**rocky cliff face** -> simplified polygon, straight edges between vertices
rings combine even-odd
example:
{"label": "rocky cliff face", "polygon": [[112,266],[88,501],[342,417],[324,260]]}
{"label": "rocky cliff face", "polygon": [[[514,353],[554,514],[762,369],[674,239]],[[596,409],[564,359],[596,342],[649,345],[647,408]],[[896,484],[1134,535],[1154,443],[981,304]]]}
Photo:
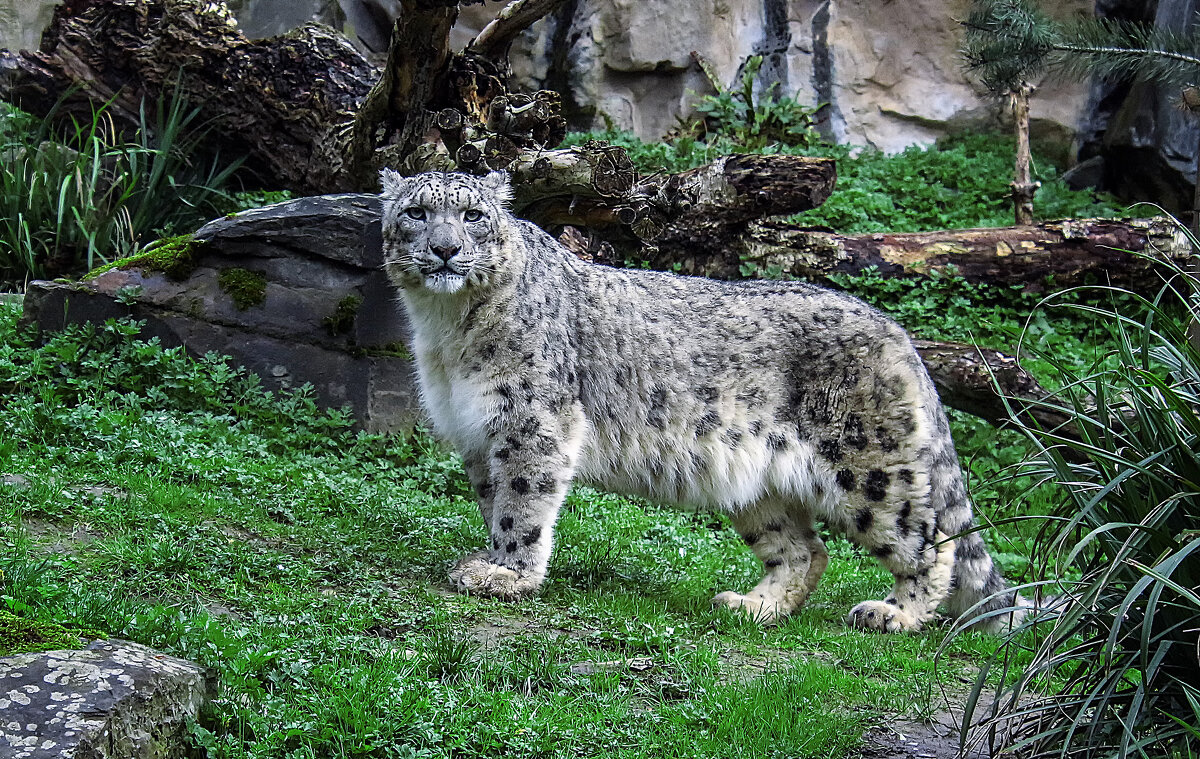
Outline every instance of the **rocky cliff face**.
{"label": "rocky cliff face", "polygon": [[[1186,111],[1179,106],[1181,94],[1177,88],[1119,82],[1095,82],[1088,111],[1089,116],[1082,132],[1079,158],[1094,163],[1102,185],[1128,201],[1154,201],[1173,213],[1185,212],[1193,208],[1193,189],[1196,178],[1197,149],[1200,144],[1200,114]],[[1105,16],[1158,26],[1185,33],[1196,23],[1200,2],[1195,0],[1097,0],[1097,12]]]}
{"label": "rocky cliff face", "polygon": [[[965,17],[970,0],[910,0],[906,2],[871,0],[569,0],[555,16],[542,22],[524,38],[514,61],[514,72],[529,85],[568,91],[573,125],[581,128],[611,126],[634,131],[644,138],[658,138],[689,112],[696,97],[713,92],[690,53],[695,50],[710,63],[726,86],[736,83],[747,58],[756,54],[765,58],[756,83],[760,89],[772,86],[814,107],[821,105],[821,127],[831,139],[893,151],[930,141],[953,129],[1001,124],[1004,108],[964,76],[958,52],[961,35],[958,20]],[[1087,84],[1044,81],[1034,105],[1034,117],[1043,131],[1070,143],[1083,120],[1088,100]],[[1092,13],[1090,0],[1053,0],[1051,10],[1060,17]]]}

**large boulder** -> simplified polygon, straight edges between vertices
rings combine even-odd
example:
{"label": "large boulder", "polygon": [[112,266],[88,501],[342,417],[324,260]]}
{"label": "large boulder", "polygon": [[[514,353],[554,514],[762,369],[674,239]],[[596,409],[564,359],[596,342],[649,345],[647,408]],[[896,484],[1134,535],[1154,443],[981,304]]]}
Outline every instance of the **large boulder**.
{"label": "large boulder", "polygon": [[68,324],[130,315],[147,323],[143,334],[159,337],[165,345],[182,345],[197,355],[215,350],[257,374],[271,390],[311,383],[322,406],[349,406],[358,422],[369,431],[393,432],[410,430],[419,413],[410,356],[406,347],[407,325],[381,268],[380,203],[375,195],[337,195],[298,199],[242,213],[207,224],[192,237],[127,260],[79,282],[32,282],[25,297],[24,319],[44,329],[59,329]]}
{"label": "large boulder", "polygon": [[127,641],[104,640],[91,643],[86,649],[20,654],[0,659],[0,757],[11,759],[168,759],[187,756],[186,725],[197,717],[216,686],[215,676],[198,665]]}

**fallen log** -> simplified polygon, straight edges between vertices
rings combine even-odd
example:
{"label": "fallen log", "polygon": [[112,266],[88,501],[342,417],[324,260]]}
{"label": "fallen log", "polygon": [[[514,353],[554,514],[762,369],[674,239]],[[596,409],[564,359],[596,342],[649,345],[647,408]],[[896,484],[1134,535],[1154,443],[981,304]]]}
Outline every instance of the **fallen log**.
{"label": "fallen log", "polygon": [[924,340],[913,340],[944,405],[981,418],[996,426],[1009,423],[1009,405],[1028,423],[1039,425],[1043,429],[1070,429],[1069,418],[1038,404],[1049,397],[1049,393],[1020,364],[1017,358],[996,350],[966,344]]}
{"label": "fallen log", "polygon": [[[1153,295],[1163,283],[1155,258],[1182,265],[1193,258],[1192,248],[1183,230],[1170,218],[1116,220],[1092,219],[1051,221],[1028,226],[902,234],[841,235],[772,221],[748,223],[743,229],[698,228],[698,238],[659,239],[649,258],[651,267],[725,279],[771,276],[825,280],[832,274],[855,274],[873,266],[882,276],[909,276],[954,271],[969,281],[1022,286],[1034,290],[1066,287],[1090,283],[1110,284]],[[730,233],[715,239],[713,231]]]}
{"label": "fallen log", "polygon": [[346,144],[340,135],[379,74],[339,33],[311,24],[278,38],[250,42],[239,30],[225,4],[185,0],[109,0],[105,2],[78,2],[59,5],[39,51],[0,51],[0,98],[42,118],[50,114],[90,123],[95,109],[103,106],[117,132],[131,132],[138,128],[140,108],[177,92],[191,104],[202,104],[213,145],[226,155],[246,156],[248,167],[273,185],[303,194],[346,190],[339,146]]}

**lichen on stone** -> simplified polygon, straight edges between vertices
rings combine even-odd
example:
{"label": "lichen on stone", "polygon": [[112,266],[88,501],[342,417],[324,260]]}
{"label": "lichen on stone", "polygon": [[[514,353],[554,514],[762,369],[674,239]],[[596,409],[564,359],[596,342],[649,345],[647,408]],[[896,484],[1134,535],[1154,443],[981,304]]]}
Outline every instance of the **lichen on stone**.
{"label": "lichen on stone", "polygon": [[94,269],[83,277],[84,280],[92,279],[114,269],[126,270],[133,269],[160,271],[172,280],[182,280],[190,276],[196,267],[194,256],[195,241],[191,234],[164,238],[148,245],[140,252],[131,256],[119,259]]}
{"label": "lichen on stone", "polygon": [[337,336],[348,332],[352,327],[359,308],[364,300],[358,295],[348,295],[340,300],[332,313],[322,319],[322,324],[327,327],[332,336]]}
{"label": "lichen on stone", "polygon": [[246,310],[252,307],[261,305],[265,301],[267,280],[264,274],[256,271],[235,267],[222,269],[218,276],[218,286],[231,297],[238,310]]}
{"label": "lichen on stone", "polygon": [[85,628],[68,627],[54,622],[35,620],[19,617],[9,612],[0,610],[0,657],[24,653],[83,648],[83,641],[107,637],[102,631]]}

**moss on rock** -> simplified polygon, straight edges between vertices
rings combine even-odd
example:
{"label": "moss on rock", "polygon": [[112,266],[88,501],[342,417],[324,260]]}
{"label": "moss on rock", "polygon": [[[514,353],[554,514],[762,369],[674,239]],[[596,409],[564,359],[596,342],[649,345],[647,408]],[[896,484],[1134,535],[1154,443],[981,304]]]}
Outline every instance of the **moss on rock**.
{"label": "moss on rock", "polygon": [[196,267],[194,256],[195,241],[191,234],[165,238],[152,243],[135,255],[116,260],[93,270],[84,276],[84,280],[92,279],[114,269],[126,270],[137,269],[160,271],[173,280],[182,280],[190,276]]}
{"label": "moss on rock", "polygon": [[339,301],[333,312],[322,319],[323,325],[327,327],[331,335],[336,337],[347,332],[352,328],[355,318],[363,300],[359,295],[348,295]]}
{"label": "moss on rock", "polygon": [[19,653],[23,653],[82,648],[85,640],[108,637],[104,632],[92,629],[67,627],[57,623],[23,618],[6,611],[0,611],[0,656],[7,656]]}
{"label": "moss on rock", "polygon": [[229,294],[238,310],[246,310],[254,306],[258,306],[265,302],[267,279],[261,272],[235,267],[223,269],[218,276],[218,284],[223,291]]}

